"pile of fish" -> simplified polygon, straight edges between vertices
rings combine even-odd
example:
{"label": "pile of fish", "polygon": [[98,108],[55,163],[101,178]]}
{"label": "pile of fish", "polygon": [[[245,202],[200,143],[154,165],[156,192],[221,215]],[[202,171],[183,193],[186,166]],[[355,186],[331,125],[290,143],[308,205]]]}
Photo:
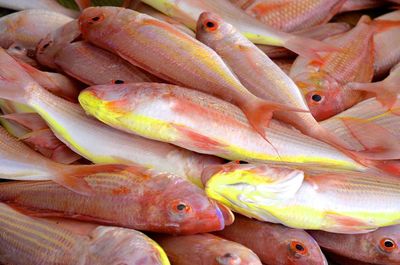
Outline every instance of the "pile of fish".
{"label": "pile of fish", "polygon": [[93,1],[18,0],[0,1],[0,6],[9,14],[0,18],[0,189],[0,264],[25,265],[122,265],[295,265],[328,265],[327,258],[336,264],[400,264],[400,45],[400,1],[356,0],[153,0],[131,1]]}

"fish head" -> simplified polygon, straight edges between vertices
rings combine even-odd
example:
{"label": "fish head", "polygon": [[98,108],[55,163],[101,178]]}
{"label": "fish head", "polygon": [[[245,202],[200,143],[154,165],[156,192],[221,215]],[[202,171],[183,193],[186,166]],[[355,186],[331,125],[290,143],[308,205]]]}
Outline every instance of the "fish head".
{"label": "fish head", "polygon": [[327,73],[320,71],[322,72],[309,72],[303,73],[293,78],[295,82],[301,91],[307,103],[312,114],[318,121],[326,119],[339,113],[344,110],[343,99],[343,92],[341,87],[339,83]]}
{"label": "fish head", "polygon": [[[105,41],[107,41],[107,36],[110,36],[110,33],[114,33],[119,31],[120,29],[112,26],[112,22],[116,17],[124,8],[112,7],[91,7],[83,10],[79,18],[79,24],[83,39],[89,39],[93,42],[95,42],[97,38],[105,38]],[[112,40],[109,41],[111,44]]]}
{"label": "fish head", "polygon": [[273,208],[275,204],[279,204],[283,200],[291,199],[301,187],[304,177],[304,172],[298,170],[282,167],[273,167],[266,165],[242,164],[232,165],[231,163],[226,165],[214,166],[206,170],[202,178],[205,185],[205,191],[209,197],[218,201],[233,210],[246,216],[268,221],[270,217],[269,211]]}
{"label": "fish head", "polygon": [[221,17],[214,13],[210,12],[203,12],[199,17],[198,22],[197,20],[196,38],[207,45],[211,47],[215,47],[221,40],[230,36],[235,33],[236,33],[236,29],[230,24],[224,21]]}
{"label": "fish head", "polygon": [[303,230],[295,229],[288,228],[285,232],[278,235],[278,238],[280,238],[279,245],[277,246],[276,257],[276,264],[295,265],[328,265],[327,261],[318,244],[312,237]]}
{"label": "fish head", "polygon": [[395,225],[393,226],[383,227],[373,232],[366,234],[362,243],[362,251],[365,251],[366,260],[372,259],[372,260],[381,264],[400,264],[400,225]]}
{"label": "fish head", "polygon": [[215,248],[213,255],[210,259],[210,263],[206,264],[225,265],[257,265],[262,263],[255,253],[249,249],[239,244],[232,242],[227,241],[223,240]]}
{"label": "fish head", "polygon": [[[157,185],[162,188],[156,198],[152,198],[151,204],[156,206],[156,211],[147,215],[155,219],[151,221],[156,225],[166,227],[166,233],[179,234],[192,234],[199,233],[222,230],[227,225],[233,223],[234,217],[229,209],[208,198],[203,190],[186,180],[178,177],[169,176],[167,181],[162,185]],[[150,204],[149,208],[153,207]]]}

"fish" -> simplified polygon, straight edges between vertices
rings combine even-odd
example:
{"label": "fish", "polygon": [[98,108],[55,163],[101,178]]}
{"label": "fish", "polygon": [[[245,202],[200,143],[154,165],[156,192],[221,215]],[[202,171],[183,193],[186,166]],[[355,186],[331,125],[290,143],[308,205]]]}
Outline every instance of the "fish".
{"label": "fish", "polygon": [[290,73],[290,77],[294,80],[301,90],[314,117],[319,121],[326,119],[352,106],[365,98],[365,93],[349,89],[346,89],[345,85],[350,82],[371,82],[374,71],[374,50],[373,35],[379,31],[381,32],[389,28],[398,27],[400,24],[396,21],[373,21],[367,16],[363,16],[355,27],[346,33],[325,39],[324,41],[340,48],[340,50],[322,55],[322,63],[298,57],[293,64]]}
{"label": "fish", "polygon": [[400,225],[395,225],[386,227],[380,228],[372,232],[364,234],[351,235],[330,233],[322,231],[309,231],[309,232],[323,249],[328,252],[359,261],[367,262],[371,264],[377,264],[394,265],[400,263],[400,252],[399,248],[400,244]]}
{"label": "fish", "polygon": [[[303,30],[294,32],[294,34],[310,38],[317,40],[322,40],[329,37],[348,31],[350,29],[350,25],[344,22],[332,22],[326,24],[314,26]],[[283,47],[272,46],[266,45],[255,45],[272,59],[281,58],[295,58],[296,54],[287,49]]]}
{"label": "fish", "polygon": [[[400,60],[400,38],[399,36],[400,32],[400,28],[395,27],[385,31],[374,34],[374,47],[375,52],[374,71],[374,78],[381,78],[385,76]],[[382,20],[391,21],[400,21],[400,10],[394,11],[375,18],[376,21]]]}
{"label": "fish", "polygon": [[116,55],[112,53],[85,42],[81,41],[69,44],[59,51],[55,57],[54,63],[61,69],[69,75],[81,81],[86,84],[90,85],[111,84],[116,82],[120,83],[149,82],[154,82],[159,81],[159,79],[130,64]]}
{"label": "fish", "polygon": [[341,13],[345,12],[361,10],[370,9],[382,7],[386,6],[388,1],[374,0],[347,0],[342,6],[340,12]]}
{"label": "fish", "polygon": [[210,154],[231,160],[241,160],[251,162],[261,162],[307,166],[337,167],[352,170],[365,171],[366,167],[327,144],[302,134],[296,130],[278,121],[272,120],[266,133],[267,141],[253,130],[242,111],[234,105],[208,94],[182,87],[167,84],[155,83],[133,83],[129,84],[123,84],[92,86],[82,91],[78,99],[85,112],[95,117],[106,124],[123,131],[159,141],[167,142],[199,153]]}
{"label": "fish", "polygon": [[35,152],[12,136],[8,134],[4,128],[0,127],[0,144],[1,148],[0,153],[0,158],[2,166],[0,172],[0,178],[15,180],[52,180],[67,188],[83,194],[90,194],[91,192],[88,186],[81,178],[84,176],[97,173],[110,174],[117,172],[125,168],[127,166],[107,164],[99,165],[66,165],[60,164],[46,158]]}
{"label": "fish", "polygon": [[2,8],[6,8],[14,10],[18,10],[37,9],[47,10],[65,15],[71,17],[76,17],[80,14],[78,12],[65,7],[58,3],[58,1],[50,0],[39,0],[34,1],[28,0],[20,0],[12,1],[4,0],[0,0],[0,5]]}
{"label": "fish", "polygon": [[391,70],[389,75],[384,80],[372,83],[359,83],[353,82],[347,84],[347,87],[353,90],[360,91],[364,91],[372,93],[376,96],[376,100],[377,100],[385,107],[389,109],[393,107],[397,100],[397,96],[400,92],[400,89],[398,88],[398,84],[400,80],[400,63],[396,64]]}
{"label": "fish", "polygon": [[[231,24],[250,40],[256,44],[260,44],[284,47],[302,56],[310,58],[318,58],[317,51],[332,51],[336,48],[322,42],[280,31],[268,26],[247,14],[238,7],[234,5],[227,0],[211,1],[213,0],[183,0],[179,1],[173,0],[144,0],[143,2],[184,24],[195,31],[197,20],[201,13],[206,12],[211,12],[220,15],[226,21]],[[307,47],[303,43],[308,43]]]}
{"label": "fish", "polygon": [[[210,48],[167,23],[163,22],[144,14],[131,10],[115,7],[92,7],[84,10],[79,19],[83,38],[95,45],[117,54],[124,59],[164,80],[178,85],[182,85],[215,95],[240,107],[246,115],[251,125],[264,137],[265,129],[268,125],[275,110],[303,111],[272,102],[265,101],[251,94],[239,81],[219,56]],[[162,49],[158,44],[163,43]]]}
{"label": "fish", "polygon": [[333,170],[305,171],[282,167],[274,167],[267,165],[237,164],[214,166],[204,171],[202,179],[205,184],[206,194],[211,198],[225,205],[233,211],[258,220],[282,224],[288,227],[300,229],[319,230],[330,232],[347,234],[366,233],[381,227],[399,224],[400,220],[400,181],[398,177],[378,173],[373,171],[363,173]]}
{"label": "fish", "polygon": [[56,95],[65,99],[72,102],[77,102],[77,98],[79,94],[80,90],[78,82],[62,74],[58,73],[47,72],[41,71],[34,67],[22,61],[17,61],[31,77],[39,84],[44,88]]}
{"label": "fish", "polygon": [[58,68],[54,62],[54,58],[58,53],[62,49],[69,44],[81,37],[81,32],[79,26],[78,20],[76,19],[67,23],[60,27],[55,29],[50,32],[37,43],[35,51],[35,55],[36,59],[40,64],[49,68],[57,70]]}
{"label": "fish", "polygon": [[40,68],[40,66],[37,61],[33,58],[32,58],[34,55],[32,51],[33,50],[29,50],[21,46],[17,43],[13,43],[7,50],[7,53],[11,55],[14,58],[18,60],[28,64],[34,67],[39,68]]}
{"label": "fish", "polygon": [[196,264],[219,265],[261,265],[261,261],[253,251],[238,243],[220,238],[214,235],[205,233],[205,234],[190,235],[174,237],[170,236],[156,237],[155,239],[161,246],[164,249],[172,264],[177,265],[191,265]]}
{"label": "fish", "polygon": [[20,209],[31,212],[30,215],[38,217],[62,217],[85,221],[89,221],[146,231],[174,234],[187,234],[207,232],[220,230],[234,221],[234,217],[228,208],[207,198],[204,191],[187,180],[171,174],[159,173],[137,166],[129,166],[124,170],[110,174],[101,173],[89,175],[83,178],[93,192],[88,196],[70,190],[52,181],[16,181],[0,183],[0,200],[8,203]]}
{"label": "fish", "polygon": [[17,44],[27,49],[34,50],[38,42],[49,33],[69,22],[73,19],[60,13],[38,9],[33,9],[31,10],[27,10],[16,12],[0,18],[0,46],[3,48],[8,48],[13,44]]}
{"label": "fish", "polygon": [[299,1],[295,1],[279,0],[275,1],[263,0],[230,0],[231,3],[239,7],[251,16],[271,27],[286,32],[292,32],[327,23],[335,15],[340,11],[346,0],[321,0]]}
{"label": "fish", "polygon": [[78,264],[85,265],[95,264],[102,265],[118,264],[135,265],[170,265],[169,261],[165,253],[157,243],[142,233],[131,229],[107,226],[102,226],[92,223],[73,222],[65,220],[58,220],[33,218],[21,213],[4,203],[0,203],[0,230],[2,235],[0,239],[0,262],[5,264],[22,265],[28,264],[35,265],[74,265]]}
{"label": "fish", "polygon": [[[371,98],[357,104],[343,112],[339,114],[321,122],[321,125],[336,135],[346,143],[345,148],[351,150],[362,151],[368,149],[370,152],[380,146],[380,154],[384,151],[394,150],[396,144],[400,138],[400,133],[398,129],[400,125],[400,101],[396,101],[395,105],[389,110],[384,106],[375,98]],[[379,131],[373,137],[367,136],[370,134],[364,133],[367,131]],[[360,126],[352,126],[348,122],[355,119]],[[385,140],[386,144],[377,144],[377,140],[381,139],[381,143]]]}
{"label": "fish", "polygon": [[167,144],[124,133],[114,129],[86,115],[83,109],[77,104],[65,100],[54,95],[47,91],[34,81],[15,60],[8,55],[5,51],[0,49],[0,74],[3,78],[0,82],[0,97],[28,105],[44,119],[56,136],[60,140],[75,152],[92,162],[96,164],[114,163],[121,164],[137,164],[163,172],[168,172],[190,180],[201,185],[200,176],[204,167],[211,164],[224,162],[219,158],[198,154]]}
{"label": "fish", "polygon": [[263,264],[268,265],[328,265],[327,261],[325,257],[317,243],[308,233],[303,230],[288,228],[281,225],[253,220],[237,214],[235,217],[235,222],[221,231],[213,232],[218,236],[241,244],[251,249],[259,257]]}
{"label": "fish", "polygon": [[[218,16],[212,13],[204,12],[199,17],[196,33],[196,38],[216,51],[238,77],[241,83],[253,94],[258,97],[269,101],[273,101],[285,105],[294,106],[295,108],[309,110],[300,90],[291,78],[286,74],[266,55],[231,25]],[[304,113],[298,112],[282,112],[276,111],[273,117],[293,126],[305,134],[323,141],[334,142],[338,140],[321,126],[309,112]],[[213,28],[208,27],[209,23],[213,25]]]}

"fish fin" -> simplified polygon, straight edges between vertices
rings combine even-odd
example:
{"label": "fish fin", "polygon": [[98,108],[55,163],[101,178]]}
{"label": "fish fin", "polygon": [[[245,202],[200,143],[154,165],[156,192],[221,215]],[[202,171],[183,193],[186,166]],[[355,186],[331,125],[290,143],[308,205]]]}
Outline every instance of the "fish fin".
{"label": "fish fin", "polygon": [[371,232],[377,229],[378,228],[370,228],[371,224],[353,217],[346,216],[332,212],[328,212],[325,216],[327,224],[327,227],[323,230],[335,233],[352,234],[364,233]]}
{"label": "fish fin", "polygon": [[51,159],[56,162],[63,164],[71,164],[81,159],[82,157],[78,154],[74,152],[65,145],[63,144],[54,149],[53,152],[51,154],[50,159]]}
{"label": "fish fin", "polygon": [[269,126],[270,121],[272,118],[274,111],[283,111],[306,112],[310,111],[307,109],[292,108],[292,107],[286,105],[268,101],[260,100],[257,99],[257,101],[247,104],[243,107],[246,115],[249,122],[253,127],[261,136],[268,141],[266,138],[266,130]]}
{"label": "fish fin", "polygon": [[196,149],[202,150],[198,152],[205,151],[205,152],[210,151],[223,151],[227,146],[227,145],[219,142],[211,138],[195,132],[194,131],[187,128],[185,126],[175,125],[175,129],[179,131],[183,136],[185,138],[189,138],[189,141],[185,140],[181,141],[184,142],[186,146],[188,144],[192,146]]}
{"label": "fish fin", "polygon": [[395,176],[400,176],[400,161],[398,160],[388,160],[384,161],[372,161],[375,162],[371,165],[374,167],[385,172]]}
{"label": "fish fin", "polygon": [[61,145],[62,143],[59,139],[55,137],[55,136],[51,130],[47,128],[47,129],[36,130],[19,137],[19,140],[23,140],[25,142],[32,144],[36,147],[40,147],[50,149],[54,149]]}
{"label": "fish fin", "polygon": [[4,49],[0,48],[0,98],[7,99],[21,103],[28,103],[30,95],[37,85],[39,86],[21,66],[9,55],[8,55]]}
{"label": "fish fin", "polygon": [[345,86],[355,90],[360,90],[370,92],[375,94],[377,99],[381,104],[389,109],[394,105],[397,100],[397,94],[400,90],[399,88],[400,77],[399,75],[398,80],[386,80],[374,83],[349,83]]}
{"label": "fish fin", "polygon": [[317,62],[323,63],[321,56],[317,53],[322,52],[332,52],[339,51],[340,49],[324,42],[304,37],[298,36],[294,36],[285,41],[283,45],[286,48],[296,53],[300,56],[305,57],[309,59],[313,59]]}
{"label": "fish fin", "polygon": [[35,113],[13,113],[11,114],[7,114],[0,116],[2,118],[16,122],[26,128],[32,130],[39,130],[43,129],[48,128],[48,127],[45,121],[41,118],[39,114]]}
{"label": "fish fin", "polygon": [[78,6],[80,10],[82,10],[91,6],[91,0],[75,0],[75,2]]}
{"label": "fish fin", "polygon": [[393,28],[400,27],[400,21],[392,20],[387,20],[377,19],[379,20],[374,20],[370,23],[376,28],[374,29],[378,32],[383,32],[389,30]]}
{"label": "fish fin", "polygon": [[99,173],[112,173],[119,172],[127,168],[127,166],[120,165],[116,164],[100,164],[96,165],[75,165],[59,167],[56,168],[54,181],[60,185],[68,189],[83,195],[93,195],[94,191],[86,181],[85,182],[85,177]]}
{"label": "fish fin", "polygon": [[395,135],[386,129],[374,123],[364,119],[353,118],[349,117],[341,117],[339,118],[348,129],[354,138],[358,140],[361,145],[365,148],[365,150],[356,152],[358,156],[359,155],[367,159],[375,160],[379,160],[400,159],[400,142]]}

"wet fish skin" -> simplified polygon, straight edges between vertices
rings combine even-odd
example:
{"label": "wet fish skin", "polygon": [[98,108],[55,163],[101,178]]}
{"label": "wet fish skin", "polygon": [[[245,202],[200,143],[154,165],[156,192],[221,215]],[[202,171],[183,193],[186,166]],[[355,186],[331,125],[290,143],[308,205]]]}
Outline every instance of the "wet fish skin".
{"label": "wet fish skin", "polygon": [[364,167],[327,144],[302,134],[277,121],[272,121],[266,133],[268,141],[266,141],[252,129],[242,111],[234,105],[212,96],[199,91],[167,84],[149,83],[135,83],[131,84],[93,86],[82,91],[79,97],[80,104],[86,112],[112,127],[152,139],[171,143],[197,152],[211,154],[232,160],[238,160],[289,164],[303,166],[312,166],[319,165],[327,167],[336,167],[364,171]]}
{"label": "wet fish skin", "polygon": [[34,50],[38,42],[47,35],[47,34],[56,29],[71,21],[73,18],[55,12],[37,9],[27,10],[16,12],[0,18],[0,46],[7,49],[11,44],[17,43],[25,48]]}
{"label": "wet fish skin", "polygon": [[381,174],[376,176],[376,172],[361,173],[332,170],[306,173],[296,170],[284,168],[275,168],[264,165],[252,165],[218,166],[204,175],[203,179],[207,195],[234,210],[245,215],[259,220],[283,224],[289,227],[303,229],[321,230],[331,232],[348,234],[369,232],[381,227],[399,224],[400,216],[399,206],[400,194],[400,183],[399,178]]}
{"label": "wet fish skin", "polygon": [[232,241],[226,240],[211,234],[199,234],[195,235],[174,237],[156,237],[156,240],[166,252],[171,262],[175,265],[188,265],[197,264],[220,265],[240,264],[241,265],[261,265],[261,262],[254,252],[240,244]]}
{"label": "wet fish skin", "polygon": [[116,81],[128,83],[141,82],[155,82],[161,80],[154,76],[130,64],[114,54],[85,42],[76,42],[69,44],[59,51],[55,57],[54,63],[65,72],[69,75],[89,85],[111,84]]}
{"label": "wet fish skin", "polygon": [[30,264],[35,265],[51,265],[55,264],[64,265],[116,264],[120,262],[131,265],[168,265],[169,261],[161,248],[152,240],[140,232],[129,229],[101,226],[91,223],[70,222],[63,220],[53,220],[34,218],[24,215],[5,204],[0,203],[0,220],[2,237],[0,239],[0,262],[7,264],[20,265]]}
{"label": "wet fish skin", "polygon": [[63,217],[96,222],[147,231],[175,234],[189,234],[216,231],[233,222],[233,215],[226,207],[220,206],[206,197],[204,191],[188,181],[173,175],[146,171],[146,169],[132,166],[114,174],[93,174],[83,178],[93,192],[89,197],[69,190],[53,182],[47,181],[38,182],[34,181],[26,182],[22,181],[1,183],[0,188],[1,192],[0,200],[9,202],[23,208],[38,212],[40,216],[48,216]]}
{"label": "wet fish skin", "polygon": [[323,55],[323,63],[317,63],[314,61],[298,57],[293,64],[290,72],[290,76],[296,83],[301,90],[310,109],[314,117],[319,121],[326,119],[350,107],[364,98],[364,93],[344,88],[348,82],[371,82],[373,75],[373,35],[376,31],[374,26],[371,25],[371,21],[368,17],[364,16],[358,23],[356,27],[346,33],[328,38],[325,42],[335,45],[341,50]]}
{"label": "wet fish skin", "polygon": [[264,23],[276,29],[286,32],[291,32],[300,30],[328,22],[342,7],[346,0],[318,0],[296,1],[292,1],[280,0],[276,1],[262,0],[230,0],[230,2],[243,9],[246,13]]}
{"label": "wet fish skin", "polygon": [[288,228],[284,226],[266,222],[262,222],[239,215],[235,215],[235,221],[232,225],[225,227],[223,231],[214,232],[216,235],[241,244],[253,250],[264,264],[269,265],[328,265],[325,257],[317,243],[309,234],[303,230]]}
{"label": "wet fish skin", "polygon": [[[399,224],[394,226],[391,226],[380,228],[375,231],[366,234],[350,235],[330,233],[322,231],[309,231],[309,232],[323,249],[331,253],[350,258],[353,260],[363,261],[372,264],[379,264],[392,265],[399,264],[400,260],[400,252],[399,248],[400,242],[400,228]],[[386,243],[389,246],[385,246],[385,241]]]}
{"label": "wet fish skin", "polygon": [[70,17],[74,17],[78,16],[78,12],[64,7],[57,2],[58,1],[50,0],[38,0],[34,1],[28,0],[18,0],[12,1],[4,0],[0,0],[0,5],[2,8],[6,8],[16,10],[39,9],[49,10],[50,11],[60,13],[62,14]]}
{"label": "wet fish skin", "polygon": [[2,50],[0,50],[0,65],[7,65],[7,70],[0,67],[0,75],[7,79],[0,82],[4,82],[0,90],[0,96],[29,105],[46,121],[56,137],[77,153],[95,163],[102,164],[109,163],[138,164],[163,172],[168,172],[190,180],[200,185],[200,175],[205,166],[217,163],[222,163],[221,159],[214,157],[197,154],[171,145],[149,140],[141,137],[127,134],[109,127],[87,116],[79,105],[67,101],[53,95],[35,83],[27,73],[9,56]]}

